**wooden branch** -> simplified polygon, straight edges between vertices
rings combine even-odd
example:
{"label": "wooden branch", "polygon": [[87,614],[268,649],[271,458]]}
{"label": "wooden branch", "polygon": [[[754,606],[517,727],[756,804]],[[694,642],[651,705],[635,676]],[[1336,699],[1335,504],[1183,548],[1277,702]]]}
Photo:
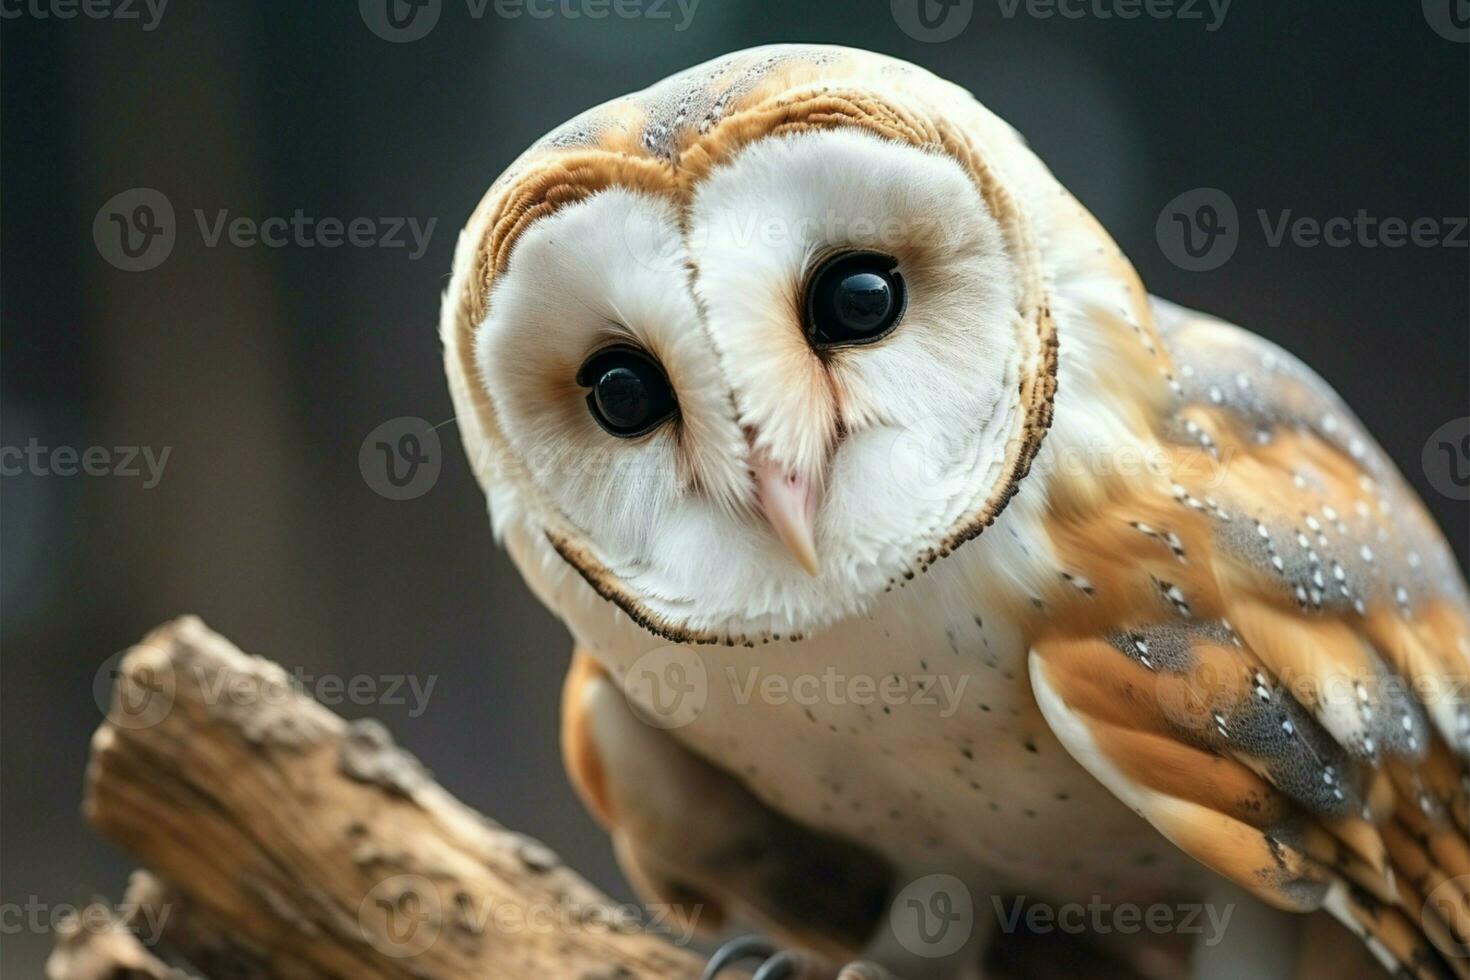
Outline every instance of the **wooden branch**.
{"label": "wooden branch", "polygon": [[[501,828],[453,798],[374,721],[346,722],[296,689],[281,666],[243,653],[194,618],[182,618],[153,632],[123,658],[108,718],[93,738],[84,811],[97,830],[135,855],[155,874],[135,874],[122,914],[107,928],[74,928],[63,934],[47,968],[52,980],[227,978],[438,980],[442,978],[577,978],[581,980],[674,980],[699,976],[699,959],[648,932],[535,841]],[[134,936],[150,924],[159,941],[146,947]]]}

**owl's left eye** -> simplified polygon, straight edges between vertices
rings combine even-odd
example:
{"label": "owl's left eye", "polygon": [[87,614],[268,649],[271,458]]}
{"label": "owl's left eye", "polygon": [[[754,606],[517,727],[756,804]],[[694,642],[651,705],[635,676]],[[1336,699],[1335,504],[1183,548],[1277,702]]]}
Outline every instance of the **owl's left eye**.
{"label": "owl's left eye", "polygon": [[576,378],[578,385],[590,389],[586,399],[589,410],[595,419],[609,434],[621,438],[630,438],[645,434],[673,415],[678,407],[671,387],[660,365],[648,353],[630,346],[620,345],[595,352],[581,367]]}
{"label": "owl's left eye", "polygon": [[818,267],[809,279],[805,303],[806,329],[814,345],[823,348],[871,343],[887,335],[902,316],[906,301],[905,284],[897,269],[897,260],[885,255],[871,252],[850,252],[833,257]]}

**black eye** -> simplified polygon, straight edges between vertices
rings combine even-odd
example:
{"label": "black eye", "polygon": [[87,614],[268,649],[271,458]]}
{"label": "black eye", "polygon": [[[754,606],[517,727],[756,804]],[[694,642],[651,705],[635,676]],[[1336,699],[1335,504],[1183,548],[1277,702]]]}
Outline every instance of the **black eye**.
{"label": "black eye", "polygon": [[903,279],[896,271],[897,261],[890,257],[873,252],[854,252],[836,256],[819,267],[809,280],[806,299],[806,329],[813,343],[823,348],[869,343],[886,335],[897,323],[905,308],[906,294]]}
{"label": "black eye", "polygon": [[583,364],[576,377],[577,384],[590,389],[587,399],[589,409],[595,420],[609,433],[620,438],[629,438],[647,433],[675,413],[677,404],[667,379],[657,362],[643,351],[627,346],[615,346],[596,352]]}

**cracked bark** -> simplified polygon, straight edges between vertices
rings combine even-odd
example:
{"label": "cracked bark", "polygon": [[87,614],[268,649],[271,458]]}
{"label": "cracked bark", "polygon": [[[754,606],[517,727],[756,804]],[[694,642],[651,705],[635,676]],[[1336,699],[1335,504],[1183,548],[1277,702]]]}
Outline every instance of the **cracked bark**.
{"label": "cracked bark", "polygon": [[537,842],[500,827],[452,797],[374,721],[347,722],[294,688],[285,669],[265,659],[247,656],[193,617],[162,625],[128,653],[121,663],[109,716],[93,738],[84,809],[95,830],[136,856],[148,870],[135,873],[119,915],[98,906],[62,934],[47,968],[51,980],[209,980],[359,978],[578,978],[582,980],[670,980],[699,977],[700,960],[646,930]]}

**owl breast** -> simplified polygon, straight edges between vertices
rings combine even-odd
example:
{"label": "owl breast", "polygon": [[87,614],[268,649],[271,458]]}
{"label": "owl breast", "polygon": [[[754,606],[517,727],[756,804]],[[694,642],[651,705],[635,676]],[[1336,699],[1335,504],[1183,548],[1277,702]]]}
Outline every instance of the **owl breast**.
{"label": "owl breast", "polygon": [[986,555],[978,544],[886,594],[871,612],[804,639],[739,646],[664,647],[650,654],[642,644],[594,648],[644,714],[698,754],[735,776],[772,808],[798,823],[857,842],[875,851],[898,870],[900,882],[938,871],[961,876],[978,896],[1020,892],[1068,898],[1105,894],[1145,901],[1164,895],[1197,893],[1202,886],[1199,869],[1074,762],[1049,729],[1032,696],[1022,633],[996,604],[976,599],[972,582]]}

